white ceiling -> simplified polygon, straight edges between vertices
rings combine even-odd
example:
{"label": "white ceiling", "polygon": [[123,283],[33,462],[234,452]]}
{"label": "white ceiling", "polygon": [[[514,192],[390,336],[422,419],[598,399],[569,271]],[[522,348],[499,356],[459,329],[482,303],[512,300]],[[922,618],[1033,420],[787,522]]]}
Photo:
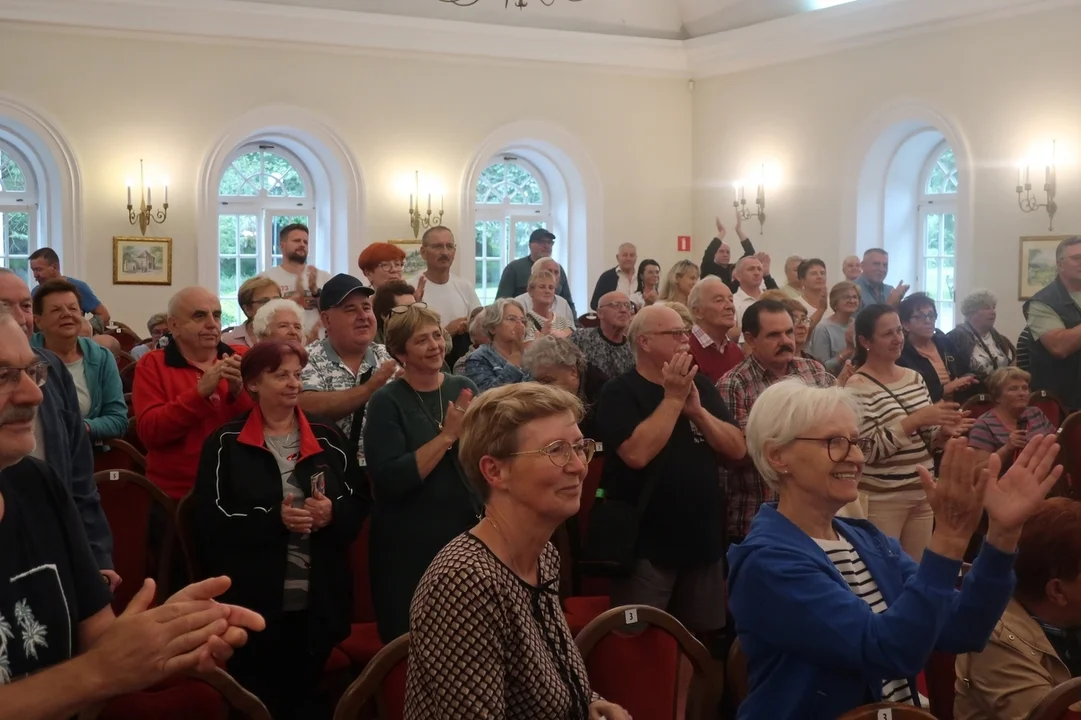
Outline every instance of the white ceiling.
{"label": "white ceiling", "polygon": [[[514,0],[490,0],[476,0],[472,6],[461,7],[444,0],[247,0],[266,4],[327,9],[444,20],[454,20],[484,24],[665,39],[687,39],[745,27],[814,10],[820,6],[835,4],[836,0],[527,0],[527,8],[516,8]],[[897,0],[860,0],[864,2],[892,2]]]}

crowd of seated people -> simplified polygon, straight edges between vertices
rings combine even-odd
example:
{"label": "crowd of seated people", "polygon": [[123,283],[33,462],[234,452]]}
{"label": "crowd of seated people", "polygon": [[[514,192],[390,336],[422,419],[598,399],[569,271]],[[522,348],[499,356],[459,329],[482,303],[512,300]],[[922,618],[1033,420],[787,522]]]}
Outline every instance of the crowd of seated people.
{"label": "crowd of seated people", "polygon": [[[367,573],[380,641],[410,634],[406,717],[626,718],[629,712],[595,694],[560,603],[561,555],[550,542],[558,527],[581,511],[583,479],[599,444],[606,448],[596,507],[624,505],[640,512],[621,571],[608,580],[610,605],[645,604],[666,611],[686,626],[721,663],[737,636],[750,677],[737,717],[834,718],[858,706],[883,701],[927,707],[917,679],[931,650],[957,655],[958,705],[973,718],[1019,718],[1048,690],[1072,676],[1080,646],[1070,605],[1077,567],[1040,564],[1053,540],[1065,537],[1075,500],[1043,500],[1059,477],[1055,424],[1030,402],[1031,388],[1053,387],[1070,410],[1069,388],[1046,374],[1081,366],[1081,315],[1064,303],[1081,290],[1081,239],[1060,245],[1058,277],[1028,305],[1033,372],[1017,369],[1015,349],[995,328],[995,297],[977,291],[960,304],[965,323],[946,336],[938,330],[935,298],[887,284],[888,254],[875,248],[843,266],[845,280],[830,287],[822,260],[788,257],[784,288],[769,278],[769,256],[748,251],[733,264],[721,223],[708,263],[679,262],[666,271],[625,242],[593,293],[594,321],[580,325],[548,230],[530,236],[530,254],[509,264],[490,305],[449,274],[456,247],[449,228],[431,228],[421,240],[425,271],[405,279],[403,251],[393,243],[374,243],[357,260],[362,276],[330,275],[307,265],[307,228],[288,228],[289,267],[248,280],[237,291],[242,324],[222,329],[220,299],[202,287],[183,288],[147,324],[128,408],[111,352],[84,336],[81,287],[62,278],[45,278],[33,292],[13,273],[0,271],[1,330],[15,342],[0,382],[0,491],[16,499],[18,477],[36,477],[36,506],[7,502],[9,523],[39,523],[57,541],[12,558],[13,568],[58,561],[71,585],[72,651],[14,665],[12,707],[81,708],[87,696],[39,697],[41,684],[22,677],[80,655],[120,662],[97,647],[98,636],[132,644],[135,631],[95,621],[122,578],[112,569],[112,539],[91,476],[93,446],[127,434],[129,411],[146,454],[145,476],[173,500],[190,502],[201,583],[186,588],[182,561],[165,610],[151,610],[152,582],[132,600],[132,615],[198,617],[188,650],[153,671],[135,668],[93,690],[94,700],[143,687],[180,668],[222,665],[279,718],[327,718],[332,709],[321,680],[332,649],[349,635],[354,613],[351,548],[368,522]],[[994,408],[975,417],[960,405],[975,392],[988,391]],[[1038,668],[1003,633],[1020,636],[1044,654]],[[977,533],[979,553],[959,588],[960,564]],[[166,518],[151,512],[148,542],[160,541]]]}

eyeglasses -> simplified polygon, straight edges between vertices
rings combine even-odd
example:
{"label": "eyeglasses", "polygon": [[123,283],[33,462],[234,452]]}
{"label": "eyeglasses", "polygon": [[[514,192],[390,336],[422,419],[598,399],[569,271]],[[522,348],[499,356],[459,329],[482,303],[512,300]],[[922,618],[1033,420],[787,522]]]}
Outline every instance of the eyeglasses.
{"label": "eyeglasses", "polygon": [[925,313],[913,314],[911,317],[912,320],[920,322],[935,322],[938,318],[936,311],[931,313]]}
{"label": "eyeglasses", "polygon": [[433,244],[426,246],[430,249],[438,252],[441,251],[452,251],[456,249],[456,243],[444,243],[442,244]]}
{"label": "eyeglasses", "polygon": [[793,440],[822,443],[826,445],[829,457],[834,462],[843,462],[848,456],[851,448],[854,444],[865,456],[870,453],[872,446],[871,438],[864,437],[853,440],[845,436],[826,438],[797,437]]}
{"label": "eyeglasses", "polygon": [[529,244],[537,244],[546,246],[550,247],[554,246],[554,240],[548,239],[538,239],[536,240],[532,240]]}
{"label": "eyeglasses", "polygon": [[420,309],[425,309],[428,307],[427,303],[421,301],[417,301],[410,304],[396,306],[391,308],[390,312],[397,315],[404,314],[413,308]]}
{"label": "eyeglasses", "polygon": [[378,264],[377,267],[378,269],[389,272],[395,269],[401,269],[404,267],[404,263],[401,261],[385,261]]}
{"label": "eyeglasses", "polygon": [[590,462],[596,451],[596,443],[593,439],[584,438],[573,444],[565,440],[557,440],[539,450],[523,451],[509,454],[513,456],[536,454],[545,454],[555,466],[562,468],[570,462],[572,450],[586,465]]}
{"label": "eyeglasses", "polygon": [[794,325],[799,326],[811,326],[811,321],[808,317],[804,316],[805,317],[796,318],[794,321]]}
{"label": "eyeglasses", "polygon": [[685,328],[681,329],[675,329],[649,332],[643,334],[662,335],[667,335],[673,337],[687,337],[691,335],[691,330]]}
{"label": "eyeglasses", "polygon": [[24,371],[39,388],[44,386],[47,377],[48,363],[44,361],[38,361],[24,368],[13,367],[6,367],[0,368],[0,394],[5,395],[15,391],[21,379],[21,375]]}
{"label": "eyeglasses", "polygon": [[860,298],[858,295],[850,294],[849,295],[845,295],[841,297],[841,302],[858,302]]}
{"label": "eyeglasses", "polygon": [[620,310],[632,310],[634,307],[633,303],[626,301],[615,301],[617,302],[612,302],[599,306],[598,309],[602,309],[607,307],[611,307]]}
{"label": "eyeglasses", "polygon": [[524,325],[524,318],[516,315],[505,315],[502,322],[514,324],[519,325]]}

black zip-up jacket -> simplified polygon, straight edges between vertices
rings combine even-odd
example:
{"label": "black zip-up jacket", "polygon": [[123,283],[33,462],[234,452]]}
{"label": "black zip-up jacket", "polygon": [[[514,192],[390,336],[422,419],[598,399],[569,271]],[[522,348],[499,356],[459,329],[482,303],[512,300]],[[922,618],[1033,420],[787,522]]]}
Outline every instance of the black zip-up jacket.
{"label": "black zip-up jacket", "polygon": [[[193,494],[198,562],[208,576],[228,575],[233,583],[221,601],[244,606],[262,614],[267,621],[267,632],[275,632],[282,611],[289,533],[282,522],[280,508],[285,497],[277,460],[265,446],[262,416],[258,407],[222,425],[204,444]],[[311,533],[308,610],[311,646],[315,651],[325,650],[349,635],[353,604],[349,549],[370,509],[370,488],[345,437],[334,424],[308,418],[298,409],[300,455],[295,468],[296,478],[306,497],[311,497],[312,475],[322,472],[325,480],[325,496],[334,502],[331,524]]]}
{"label": "black zip-up jacket", "polygon": [[[944,398],[944,388],[931,362],[914,347],[906,335],[906,342],[897,364],[902,367],[913,369],[922,376],[928,388],[931,401],[936,403]],[[950,380],[971,374],[968,359],[961,356],[945,334],[936,329],[932,339],[945,366]],[[955,394],[952,400],[962,404],[979,390],[978,386],[971,386]]]}

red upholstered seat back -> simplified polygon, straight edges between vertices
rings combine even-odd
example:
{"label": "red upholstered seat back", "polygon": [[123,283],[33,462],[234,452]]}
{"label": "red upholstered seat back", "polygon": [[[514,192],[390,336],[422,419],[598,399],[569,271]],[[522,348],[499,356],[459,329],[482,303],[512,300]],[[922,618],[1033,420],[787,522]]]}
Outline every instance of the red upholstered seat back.
{"label": "red upholstered seat back", "polygon": [[375,616],[369,577],[369,549],[370,521],[366,519],[360,531],[350,548],[351,565],[353,577],[354,591],[354,611],[352,622],[357,623],[375,623]]}
{"label": "red upholstered seat back", "polygon": [[589,654],[587,660],[587,672],[592,689],[608,700],[622,706],[637,720],[675,720],[678,699],[678,685],[681,653],[676,638],[659,628],[651,626],[637,635],[612,632],[602,638]]}
{"label": "red upholstered seat back", "polygon": [[956,672],[955,667],[956,655],[937,652],[932,653],[924,672],[924,676],[926,684],[926,693],[931,705],[931,711],[938,720],[954,720],[954,704]]}
{"label": "red upholstered seat back", "polygon": [[109,700],[97,720],[144,720],[150,718],[157,720],[227,720],[229,716],[228,705],[214,688],[205,683],[185,677],[178,677],[164,682],[152,688],[139,692],[125,695]]}
{"label": "red upholstered seat back", "polygon": [[597,491],[600,485],[604,463],[604,453],[597,453],[589,463],[587,475],[583,483],[580,502],[580,507],[576,517],[579,542],[583,544],[587,535],[589,514],[595,500]]}
{"label": "red upholstered seat back", "polygon": [[382,699],[386,711],[385,720],[402,720],[404,716],[408,662],[406,657],[396,664],[388,673],[382,683],[381,689]]}
{"label": "red upholstered seat back", "polygon": [[1062,405],[1056,397],[1050,393],[1044,390],[1033,391],[1029,404],[1038,407],[1056,428],[1060,427],[1066,418],[1066,413]]}

